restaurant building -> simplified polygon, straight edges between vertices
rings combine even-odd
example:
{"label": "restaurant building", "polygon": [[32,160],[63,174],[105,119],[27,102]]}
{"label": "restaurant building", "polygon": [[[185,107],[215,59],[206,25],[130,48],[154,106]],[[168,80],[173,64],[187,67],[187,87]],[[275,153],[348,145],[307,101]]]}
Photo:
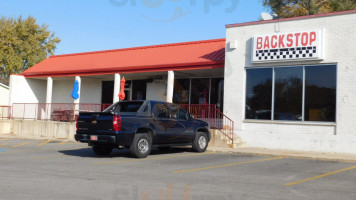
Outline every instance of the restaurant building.
{"label": "restaurant building", "polygon": [[[161,100],[181,104],[194,105],[192,104],[216,105],[217,109],[234,122],[233,128],[235,137],[241,139],[233,141],[252,147],[325,152],[356,153],[356,100],[356,36],[356,10],[336,13],[226,25],[226,39],[209,40],[113,50],[52,56],[19,75],[12,75],[10,81],[10,106],[19,103],[87,103],[100,104],[117,102],[120,88],[120,81],[123,77],[127,80],[125,86],[126,99],[131,100],[142,99]],[[80,87],[79,99],[75,100],[70,96],[73,86],[74,80],[78,80]]]}
{"label": "restaurant building", "polygon": [[225,57],[225,84],[224,113],[233,119],[236,127],[235,132],[248,146],[266,148],[297,150],[325,152],[356,153],[356,58],[356,10],[343,12],[255,22],[226,25],[226,39],[227,45]]}

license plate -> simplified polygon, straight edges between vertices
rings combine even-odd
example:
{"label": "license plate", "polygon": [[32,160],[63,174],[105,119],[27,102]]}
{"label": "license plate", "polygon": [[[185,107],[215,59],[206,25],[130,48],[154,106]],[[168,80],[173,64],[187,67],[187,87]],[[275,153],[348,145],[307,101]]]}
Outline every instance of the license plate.
{"label": "license plate", "polygon": [[90,138],[90,140],[95,141],[99,140],[98,139],[98,136],[94,135],[91,135]]}

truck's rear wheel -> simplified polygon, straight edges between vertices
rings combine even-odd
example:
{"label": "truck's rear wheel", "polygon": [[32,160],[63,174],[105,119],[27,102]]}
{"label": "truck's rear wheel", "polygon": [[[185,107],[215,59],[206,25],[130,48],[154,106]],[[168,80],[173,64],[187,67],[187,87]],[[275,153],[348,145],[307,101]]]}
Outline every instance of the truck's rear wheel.
{"label": "truck's rear wheel", "polygon": [[203,132],[197,132],[197,133],[192,145],[192,149],[196,152],[203,152],[207,149],[208,145],[208,139],[207,135]]}
{"label": "truck's rear wheel", "polygon": [[150,152],[152,147],[151,140],[148,134],[146,133],[140,133],[135,135],[131,147],[130,145],[130,149],[132,156],[139,158],[144,158],[148,156]]}
{"label": "truck's rear wheel", "polygon": [[100,155],[98,156],[102,156],[109,155],[110,154],[113,148],[104,146],[96,145],[95,144],[92,148],[95,154]]}

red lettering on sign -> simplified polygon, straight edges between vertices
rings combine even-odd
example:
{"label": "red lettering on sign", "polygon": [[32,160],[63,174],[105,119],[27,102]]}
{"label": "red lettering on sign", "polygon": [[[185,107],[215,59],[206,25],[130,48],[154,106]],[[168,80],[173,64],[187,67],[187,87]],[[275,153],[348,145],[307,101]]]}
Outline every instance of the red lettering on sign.
{"label": "red lettering on sign", "polygon": [[302,32],[301,41],[302,46],[307,46],[308,44],[308,39],[309,37],[307,32],[304,32],[303,34]]}
{"label": "red lettering on sign", "polygon": [[277,39],[278,39],[276,35],[273,35],[271,38],[271,46],[272,48],[276,48],[278,45]]}
{"label": "red lettering on sign", "polygon": [[256,48],[258,49],[262,49],[263,39],[262,37],[258,37],[257,39],[257,43]]}
{"label": "red lettering on sign", "polygon": [[287,42],[288,40],[287,47],[292,47],[293,45],[293,38],[292,40],[293,34],[288,34],[287,37]]}
{"label": "red lettering on sign", "polygon": [[310,32],[310,39],[309,40],[310,44],[308,45],[312,45],[313,42],[316,41],[316,32]]}
{"label": "red lettering on sign", "polygon": [[300,33],[296,33],[294,34],[295,36],[295,46],[298,47],[299,45],[299,36],[302,34]]}
{"label": "red lettering on sign", "polygon": [[264,43],[264,47],[262,48],[266,49],[269,49],[270,48],[269,45],[269,37],[267,36],[266,35]]}
{"label": "red lettering on sign", "polygon": [[284,48],[285,47],[284,43],[284,39],[285,35],[279,35],[279,48]]}

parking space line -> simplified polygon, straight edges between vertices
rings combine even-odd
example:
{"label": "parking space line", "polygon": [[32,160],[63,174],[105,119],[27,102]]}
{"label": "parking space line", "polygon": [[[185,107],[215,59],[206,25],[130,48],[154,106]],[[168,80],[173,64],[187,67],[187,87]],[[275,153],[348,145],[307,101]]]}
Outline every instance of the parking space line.
{"label": "parking space line", "polygon": [[216,154],[216,152],[207,152],[205,153],[194,153],[186,155],[181,155],[165,156],[149,158],[141,159],[133,159],[121,161],[102,162],[94,163],[94,165],[103,165],[118,164],[134,162],[140,162],[144,161],[157,160],[173,158],[190,157],[194,156],[207,155]]}
{"label": "parking space line", "polygon": [[228,167],[240,165],[254,163],[268,161],[282,159],[285,157],[274,157],[276,158],[271,158],[258,160],[248,161],[233,163],[221,165],[211,166],[199,168],[183,170],[175,171],[172,172],[176,174],[180,173],[183,173],[196,171],[200,171],[213,169],[225,167]]}
{"label": "parking space line", "polygon": [[60,143],[61,145],[66,143],[66,141],[64,141]]}
{"label": "parking space line", "polygon": [[356,166],[351,167],[347,168],[334,171],[327,173],[312,177],[297,181],[291,182],[284,185],[286,186],[290,186],[306,182],[321,178],[332,175],[343,172],[351,170],[356,169]]}
{"label": "parking space line", "polygon": [[4,146],[9,144],[7,143],[4,143],[0,144],[0,146]]}
{"label": "parking space line", "polygon": [[50,142],[50,140],[47,140],[43,142],[37,145],[37,146],[41,146]]}
{"label": "parking space line", "polygon": [[0,140],[1,141],[6,141],[11,139],[5,138],[1,139]]}
{"label": "parking space line", "polygon": [[29,142],[25,142],[17,145],[11,146],[14,147],[18,147],[31,143]]}

